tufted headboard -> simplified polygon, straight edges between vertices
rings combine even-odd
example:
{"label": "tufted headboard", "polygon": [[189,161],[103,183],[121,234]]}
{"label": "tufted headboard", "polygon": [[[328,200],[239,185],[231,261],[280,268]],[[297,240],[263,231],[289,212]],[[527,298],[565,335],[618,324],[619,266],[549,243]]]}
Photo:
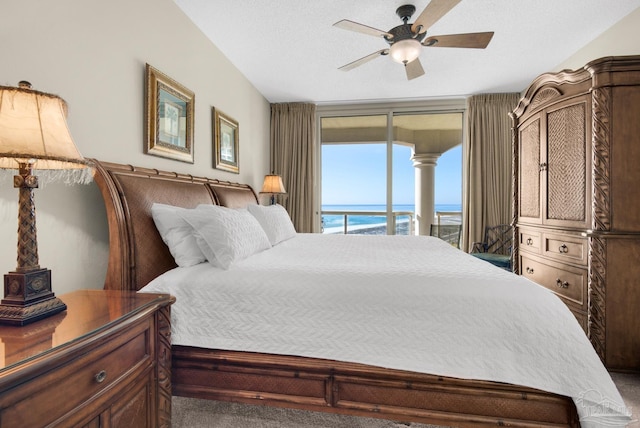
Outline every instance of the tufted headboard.
{"label": "tufted headboard", "polygon": [[155,227],[151,213],[151,205],[155,202],[187,208],[193,208],[201,204],[212,204],[235,208],[239,208],[258,203],[257,195],[249,185],[240,184],[176,173],[100,161],[93,159],[96,169],[95,180],[103,196],[108,222],[110,245],[108,266],[104,289],[138,290],[161,274],[176,267],[174,260]]}

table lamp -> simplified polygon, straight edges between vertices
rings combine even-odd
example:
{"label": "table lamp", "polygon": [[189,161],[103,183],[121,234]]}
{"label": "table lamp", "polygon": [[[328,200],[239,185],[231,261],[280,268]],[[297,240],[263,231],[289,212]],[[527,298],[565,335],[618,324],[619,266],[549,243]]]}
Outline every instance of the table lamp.
{"label": "table lamp", "polygon": [[0,86],[0,168],[19,171],[13,178],[14,187],[19,189],[17,264],[16,270],[4,275],[4,298],[0,302],[0,324],[23,325],[48,317],[65,310],[67,306],[51,292],[51,270],[39,266],[33,189],[38,187],[38,177],[32,174],[34,169],[39,170],[39,174],[45,181],[63,179],[69,183],[87,183],[91,181],[93,170],[90,163],[81,156],[72,139],[66,122],[67,108],[66,102],[58,96],[33,90],[28,82],[22,81],[18,87]]}
{"label": "table lamp", "polygon": [[272,173],[273,174],[266,175],[264,180],[262,189],[260,194],[266,194],[270,195],[270,205],[276,205],[275,196],[278,194],[286,194],[286,193],[281,177]]}

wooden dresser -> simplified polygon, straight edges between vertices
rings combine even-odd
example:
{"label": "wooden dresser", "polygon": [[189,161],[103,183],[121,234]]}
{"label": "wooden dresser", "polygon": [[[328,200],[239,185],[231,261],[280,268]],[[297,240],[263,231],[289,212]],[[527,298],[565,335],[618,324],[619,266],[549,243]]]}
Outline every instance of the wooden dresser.
{"label": "wooden dresser", "polygon": [[82,290],[59,296],[67,306],[67,311],[23,327],[0,326],[0,426],[4,428],[49,426],[112,427],[171,427],[171,373],[170,306],[174,299],[169,295],[101,290]]}
{"label": "wooden dresser", "polygon": [[528,88],[513,113],[514,188],[514,222],[515,228],[514,263],[516,272],[552,290],[559,295],[576,316],[605,365],[611,369],[639,371],[640,364],[640,56],[602,58],[588,63],[583,69],[540,75]]}

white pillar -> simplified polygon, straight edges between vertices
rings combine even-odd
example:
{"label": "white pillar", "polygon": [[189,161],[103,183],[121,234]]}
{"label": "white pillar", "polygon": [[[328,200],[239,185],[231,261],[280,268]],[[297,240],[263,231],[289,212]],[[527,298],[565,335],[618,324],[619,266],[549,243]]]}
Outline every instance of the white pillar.
{"label": "white pillar", "polygon": [[441,154],[426,153],[422,154],[417,153],[412,156],[413,165],[416,169],[415,178],[415,202],[417,226],[416,229],[418,235],[430,235],[430,225],[434,222],[435,210],[435,168],[437,161]]}

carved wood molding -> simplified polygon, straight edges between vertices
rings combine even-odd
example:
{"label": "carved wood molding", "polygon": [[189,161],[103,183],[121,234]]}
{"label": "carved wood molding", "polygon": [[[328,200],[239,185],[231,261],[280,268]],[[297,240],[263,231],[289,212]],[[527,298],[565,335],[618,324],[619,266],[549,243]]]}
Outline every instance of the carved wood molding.
{"label": "carved wood molding", "polygon": [[[597,231],[609,231],[611,227],[610,180],[610,162],[611,140],[610,117],[611,87],[596,88],[592,92],[592,188],[593,195],[592,212],[592,230]],[[592,344],[603,362],[606,361],[606,316],[605,312],[606,292],[606,264],[607,260],[606,243],[606,238],[591,236],[590,241],[589,293],[588,334]]]}
{"label": "carved wood molding", "polygon": [[562,96],[562,92],[555,88],[544,88],[535,94],[528,107],[533,109],[540,105],[545,104],[554,98]]}
{"label": "carved wood molding", "polygon": [[609,231],[611,227],[610,181],[610,162],[611,140],[610,117],[611,87],[605,87],[592,90],[592,157],[593,165],[592,167],[593,179],[592,229],[599,231]]}
{"label": "carved wood molding", "polygon": [[0,306],[0,318],[4,324],[17,325],[22,325],[37,321],[65,310],[66,306],[58,297],[52,297],[48,299],[34,304],[20,305],[4,304]]}
{"label": "carved wood molding", "polygon": [[539,76],[531,83],[520,100],[516,108],[512,113],[513,116],[520,117],[527,111],[531,111],[537,106],[539,106],[553,98],[566,95],[558,88],[568,85],[568,86],[575,85],[591,80],[591,76],[590,72],[584,69],[566,70],[556,73],[546,73]]}
{"label": "carved wood molding", "polygon": [[158,363],[157,371],[158,381],[158,413],[158,427],[167,428],[171,428],[171,400],[172,396],[171,379],[171,366],[172,362],[170,336],[171,338],[170,315],[170,306],[168,305],[158,310],[158,335],[159,339],[157,343]]}
{"label": "carved wood molding", "polygon": [[518,197],[519,181],[519,133],[517,125],[517,119],[511,114],[512,124],[511,130],[512,136],[512,218],[513,234],[511,260],[512,271],[517,274],[519,274],[519,245],[516,244],[519,242],[519,231],[517,224],[519,209]]}
{"label": "carved wood molding", "polygon": [[606,294],[606,239],[592,236],[589,240],[590,246],[589,285],[589,293],[588,304],[589,308],[588,321],[588,336],[596,352],[604,363],[606,359],[606,316],[605,310]]}

